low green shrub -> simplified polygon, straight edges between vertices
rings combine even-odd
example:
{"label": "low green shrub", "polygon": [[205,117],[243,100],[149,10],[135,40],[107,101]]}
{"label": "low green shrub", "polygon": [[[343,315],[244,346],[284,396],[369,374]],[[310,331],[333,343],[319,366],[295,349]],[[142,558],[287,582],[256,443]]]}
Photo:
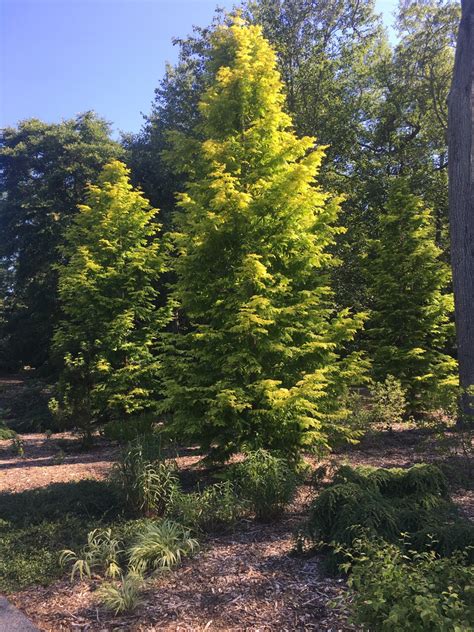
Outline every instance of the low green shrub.
{"label": "low green shrub", "polygon": [[111,479],[118,487],[124,495],[125,501],[132,511],[145,516],[156,515],[163,516],[173,495],[179,490],[179,483],[174,464],[161,460],[161,453],[159,439],[151,437],[139,437],[124,449],[112,472]]}
{"label": "low green shrub", "polygon": [[281,514],[285,507],[294,497],[298,481],[295,471],[283,457],[260,448],[259,450],[247,453],[245,460],[231,467],[230,477],[240,498],[249,504],[250,509],[254,512],[258,520],[267,521],[272,519]]}
{"label": "low green shrub", "polygon": [[58,560],[58,551],[66,546],[76,546],[85,536],[87,532],[87,526],[79,519],[69,516],[64,516],[60,522],[44,522],[34,525],[18,527],[6,521],[0,521],[0,593],[7,593],[20,590],[32,585],[47,585],[61,576],[63,572]]}
{"label": "low green shrub", "polygon": [[463,548],[474,536],[474,526],[462,518],[448,496],[446,481],[441,471],[433,465],[417,465],[407,469],[359,468],[341,467],[335,475],[332,483],[323,490],[311,505],[306,528],[307,536],[312,543],[327,545],[333,542],[349,547],[360,527],[367,529],[374,536],[379,536],[390,542],[396,541],[402,533],[409,533],[413,541],[421,547],[426,545],[429,534],[441,537],[437,545],[440,553],[450,553]]}
{"label": "low green shrub", "polygon": [[102,432],[105,437],[112,441],[116,441],[122,444],[130,443],[140,437],[148,437],[152,435],[153,425],[154,422],[152,417],[146,416],[141,416],[139,417],[130,419],[125,421],[121,420],[113,420],[104,425]]}
{"label": "low green shrub", "polygon": [[350,604],[355,622],[368,629],[386,632],[425,632],[429,630],[460,632],[471,630],[474,619],[474,566],[467,566],[465,557],[459,552],[448,558],[441,558],[433,550],[421,552],[408,549],[406,542],[392,544],[363,537],[354,539],[351,549],[344,551],[345,562],[342,569],[350,572],[349,583],[354,591]]}
{"label": "low green shrub", "polygon": [[197,531],[212,532],[224,529],[234,525],[243,514],[247,506],[245,502],[237,497],[232,481],[225,481],[208,486],[202,491],[190,493],[178,493],[174,498],[168,513],[171,518]]}
{"label": "low green shrub", "polygon": [[388,375],[384,381],[374,383],[370,391],[370,421],[373,423],[381,423],[390,428],[393,424],[402,422],[406,416],[407,408],[406,391],[402,386],[401,382],[391,375]]}
{"label": "low green shrub", "polygon": [[190,555],[198,549],[199,545],[197,540],[191,537],[191,532],[178,523],[166,519],[159,522],[147,524],[138,534],[135,542],[129,550],[130,567],[142,574],[147,571],[168,570],[178,565],[184,557]]}
{"label": "low green shrub", "polygon": [[5,421],[1,420],[0,421],[0,440],[12,440],[16,438],[17,437],[17,433],[6,425]]}
{"label": "low green shrub", "polygon": [[143,603],[142,592],[144,581],[139,575],[132,573],[128,573],[117,583],[106,582],[98,589],[97,594],[99,600],[105,608],[111,611],[116,615],[134,610]]}

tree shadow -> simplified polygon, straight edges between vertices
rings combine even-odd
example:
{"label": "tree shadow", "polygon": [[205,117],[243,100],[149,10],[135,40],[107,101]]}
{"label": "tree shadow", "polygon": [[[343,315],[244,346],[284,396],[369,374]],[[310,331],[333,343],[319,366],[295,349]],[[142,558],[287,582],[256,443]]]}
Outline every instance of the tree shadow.
{"label": "tree shadow", "polygon": [[62,483],[53,483],[48,486],[20,492],[6,492],[0,493],[0,519],[18,526],[26,526],[39,524],[46,521],[57,522],[62,520],[66,515],[87,519],[112,519],[123,514],[123,505],[119,494],[113,485],[105,481],[89,480],[85,480]]}

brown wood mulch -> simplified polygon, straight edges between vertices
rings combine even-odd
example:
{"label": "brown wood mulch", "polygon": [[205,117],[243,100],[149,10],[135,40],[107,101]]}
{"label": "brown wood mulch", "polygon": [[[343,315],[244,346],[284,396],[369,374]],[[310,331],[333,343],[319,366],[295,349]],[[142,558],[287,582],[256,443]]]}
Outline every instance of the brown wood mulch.
{"label": "brown wood mulch", "polygon": [[86,478],[102,479],[106,476],[117,453],[117,448],[104,441],[99,441],[94,447],[87,451],[81,451],[79,438],[71,433],[60,433],[48,438],[42,434],[24,434],[20,435],[23,444],[24,456],[18,456],[11,440],[0,440],[0,491],[18,492],[48,485],[52,483],[75,481]]}
{"label": "brown wood mulch", "polygon": [[[66,578],[47,587],[34,587],[8,596],[44,632],[110,632],[117,629],[135,632],[171,631],[182,632],[218,631],[267,632],[292,630],[330,632],[356,630],[347,620],[345,581],[325,575],[320,557],[303,558],[293,556],[294,537],[312,495],[309,487],[303,486],[296,500],[280,522],[266,525],[242,521],[234,532],[210,538],[204,543],[199,554],[188,560],[178,569],[150,581],[144,596],[144,603],[131,615],[114,617],[98,605],[94,592],[100,581],[70,583]],[[49,439],[36,435],[24,435],[25,457],[21,459],[12,454],[7,442],[0,442],[0,489],[18,491],[51,483],[88,477],[103,478],[109,470],[117,449],[104,442],[87,453],[66,452],[63,463],[57,463],[58,440],[73,441],[69,434]],[[417,462],[446,460],[470,475],[473,460],[457,447],[449,447],[442,456],[430,433],[403,427],[365,438],[360,446],[334,455],[325,463],[329,470],[342,463],[397,467],[407,467]],[[455,484],[452,496],[468,516],[474,517],[474,494],[472,489]],[[178,459],[179,467],[188,470],[198,458],[190,455]]]}
{"label": "brown wood mulch", "polygon": [[82,582],[72,586],[64,580],[46,588],[24,591],[15,595],[12,600],[20,608],[43,630],[50,632],[128,630],[132,632],[217,630],[222,631],[282,631],[300,630],[343,631],[356,629],[347,623],[344,606],[328,607],[328,601],[339,598],[343,587],[342,580],[328,579],[321,570],[321,561],[315,557],[307,559],[296,558],[291,555],[294,544],[291,522],[285,521],[278,525],[258,526],[251,522],[236,533],[209,540],[201,552],[178,569],[152,581],[145,594],[145,603],[130,617],[113,617],[97,606],[93,590],[97,582]]}

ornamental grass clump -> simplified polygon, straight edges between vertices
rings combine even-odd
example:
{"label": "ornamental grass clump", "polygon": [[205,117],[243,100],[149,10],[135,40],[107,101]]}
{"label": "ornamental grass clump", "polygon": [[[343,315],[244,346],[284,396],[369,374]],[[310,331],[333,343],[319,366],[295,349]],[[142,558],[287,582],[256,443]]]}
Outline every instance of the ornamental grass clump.
{"label": "ornamental grass clump", "polygon": [[121,578],[120,581],[114,583],[106,582],[99,588],[96,594],[102,605],[116,615],[134,610],[143,603],[142,592],[144,585],[144,579],[139,575],[132,572]]}
{"label": "ornamental grass clump", "polygon": [[179,482],[174,463],[163,460],[159,438],[150,435],[143,437],[139,437],[128,445],[123,451],[112,472],[112,479],[123,493],[126,503],[132,511],[144,516],[163,516],[173,496],[179,489]]}
{"label": "ornamental grass clump", "polygon": [[168,515],[172,518],[196,531],[212,532],[225,530],[233,526],[248,508],[248,504],[237,496],[234,484],[227,480],[207,486],[204,490],[190,493],[179,493],[174,496]]}
{"label": "ornamental grass clump", "polygon": [[165,519],[159,522],[147,524],[137,535],[135,542],[129,550],[130,566],[138,572],[169,570],[178,565],[184,557],[188,556],[198,550],[199,544],[197,540],[191,537],[191,531],[178,523]]}
{"label": "ornamental grass clump", "polygon": [[91,578],[93,571],[100,573],[110,578],[115,578],[119,576],[121,572],[120,565],[120,557],[123,553],[120,542],[112,534],[112,530],[108,528],[106,529],[95,529],[88,534],[86,544],[78,554],[72,550],[63,550],[60,554],[60,564],[63,566],[72,563],[71,578],[72,582],[77,574],[81,580],[85,577]]}

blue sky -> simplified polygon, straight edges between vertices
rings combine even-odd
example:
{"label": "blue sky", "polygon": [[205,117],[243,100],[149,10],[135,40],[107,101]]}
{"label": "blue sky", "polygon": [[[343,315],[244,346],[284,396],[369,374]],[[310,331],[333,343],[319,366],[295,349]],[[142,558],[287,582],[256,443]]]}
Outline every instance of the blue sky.
{"label": "blue sky", "polygon": [[[140,112],[149,112],[154,90],[163,74],[166,61],[175,62],[178,53],[171,40],[174,36],[182,37],[190,32],[193,24],[204,26],[210,22],[217,4],[225,8],[231,8],[235,0],[0,0],[0,127],[17,124],[18,120],[33,117],[52,122],[71,117],[80,112],[92,109],[112,122],[115,131],[138,131],[143,121]],[[391,23],[396,0],[377,0],[377,7],[387,24]]]}

